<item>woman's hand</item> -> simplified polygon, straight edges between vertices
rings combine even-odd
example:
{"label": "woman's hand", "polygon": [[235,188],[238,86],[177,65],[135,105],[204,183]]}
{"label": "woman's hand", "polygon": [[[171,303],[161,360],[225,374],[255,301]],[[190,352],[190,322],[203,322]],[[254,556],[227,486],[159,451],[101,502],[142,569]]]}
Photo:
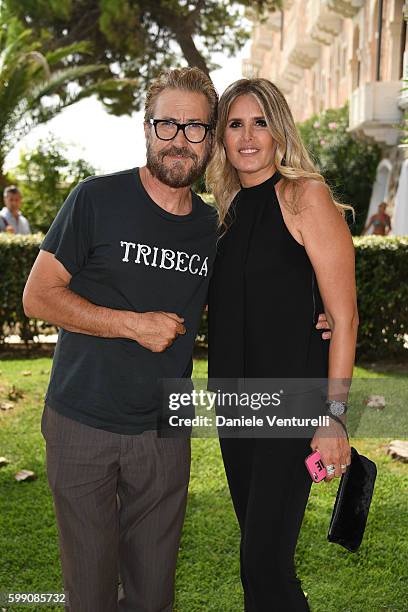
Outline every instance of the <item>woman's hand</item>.
{"label": "woman's hand", "polygon": [[317,429],[310,444],[312,450],[319,450],[324,467],[333,463],[336,471],[332,474],[327,476],[323,479],[327,482],[331,481],[335,477],[340,477],[346,470],[346,468],[341,469],[340,465],[350,465],[351,461],[351,449],[345,432],[342,426],[333,419],[329,419],[330,424],[328,427],[322,426]]}

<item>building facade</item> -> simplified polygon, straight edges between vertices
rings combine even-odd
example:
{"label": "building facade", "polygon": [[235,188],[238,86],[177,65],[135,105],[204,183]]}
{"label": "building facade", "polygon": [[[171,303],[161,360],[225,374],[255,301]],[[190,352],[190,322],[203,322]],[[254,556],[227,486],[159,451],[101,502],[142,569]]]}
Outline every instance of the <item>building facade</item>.
{"label": "building facade", "polygon": [[398,235],[408,234],[408,145],[400,145],[403,114],[408,108],[408,90],[403,92],[404,78],[408,78],[408,55],[407,32],[408,0],[284,0],[282,10],[271,13],[264,23],[254,22],[250,57],[243,61],[243,74],[248,77],[261,76],[272,80],[285,94],[296,121],[300,122],[329,108],[338,108],[349,102],[349,129],[358,138],[381,145],[382,154],[371,196],[369,215],[377,211],[378,204],[386,200],[393,217],[393,234]]}

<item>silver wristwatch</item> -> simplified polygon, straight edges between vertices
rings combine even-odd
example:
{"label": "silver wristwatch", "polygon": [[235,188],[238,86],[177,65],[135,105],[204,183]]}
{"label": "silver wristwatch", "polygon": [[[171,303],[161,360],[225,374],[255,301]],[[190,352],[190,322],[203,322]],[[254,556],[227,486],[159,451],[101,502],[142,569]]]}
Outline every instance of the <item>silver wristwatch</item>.
{"label": "silver wristwatch", "polygon": [[333,400],[327,400],[326,403],[328,407],[329,412],[332,414],[336,416],[340,416],[346,413],[347,409],[347,404],[345,401]]}

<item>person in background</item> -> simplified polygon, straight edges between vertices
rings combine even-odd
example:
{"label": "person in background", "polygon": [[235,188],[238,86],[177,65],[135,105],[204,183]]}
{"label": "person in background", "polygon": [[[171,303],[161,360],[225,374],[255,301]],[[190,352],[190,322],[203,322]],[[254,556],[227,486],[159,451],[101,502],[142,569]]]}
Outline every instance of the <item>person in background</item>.
{"label": "person in background", "polygon": [[22,199],[20,190],[14,185],[11,185],[6,187],[3,194],[5,206],[3,208],[0,212],[0,232],[5,231],[9,233],[26,235],[31,233],[30,226],[28,220],[24,217],[20,211]]}
{"label": "person in background", "polygon": [[379,204],[377,213],[371,216],[367,224],[362,233],[362,236],[366,234],[371,226],[373,226],[373,230],[372,234],[384,236],[388,235],[391,230],[391,221],[390,217],[386,212],[387,202],[383,202]]}

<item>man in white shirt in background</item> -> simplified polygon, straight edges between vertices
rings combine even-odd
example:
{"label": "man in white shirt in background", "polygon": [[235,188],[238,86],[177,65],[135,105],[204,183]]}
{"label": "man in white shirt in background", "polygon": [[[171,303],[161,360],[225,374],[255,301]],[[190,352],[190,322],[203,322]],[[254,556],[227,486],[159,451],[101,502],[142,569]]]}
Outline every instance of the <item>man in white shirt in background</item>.
{"label": "man in white shirt in background", "polygon": [[0,212],[0,232],[5,231],[9,233],[26,235],[31,233],[30,226],[28,220],[24,217],[20,211],[22,199],[21,193],[17,187],[13,185],[5,187],[4,194],[3,193],[5,206],[3,208]]}

